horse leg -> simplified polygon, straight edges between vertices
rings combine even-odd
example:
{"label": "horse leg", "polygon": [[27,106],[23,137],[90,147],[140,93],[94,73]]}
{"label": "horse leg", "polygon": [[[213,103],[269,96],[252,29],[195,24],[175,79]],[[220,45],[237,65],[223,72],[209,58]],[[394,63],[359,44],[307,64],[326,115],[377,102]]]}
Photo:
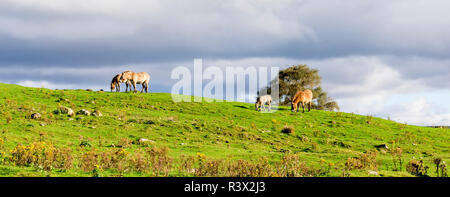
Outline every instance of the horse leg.
{"label": "horse leg", "polygon": [[145,84],[146,83],[142,83],[142,88],[141,93],[143,93],[144,92]]}
{"label": "horse leg", "polygon": [[268,103],[269,109],[270,112],[271,110],[271,102]]}
{"label": "horse leg", "polygon": [[136,84],[136,82],[133,82],[134,93],[137,93]]}
{"label": "horse leg", "polygon": [[[127,85],[127,89],[128,87],[131,93],[131,85],[132,85],[130,81],[128,81],[124,83],[128,84]],[[127,91],[128,93],[128,90]]]}
{"label": "horse leg", "polygon": [[149,82],[147,82],[146,85],[146,93],[148,93],[149,86]]}
{"label": "horse leg", "polygon": [[303,114],[305,111],[305,105],[303,101],[302,104]]}
{"label": "horse leg", "polygon": [[297,110],[295,111],[299,112],[300,105],[301,103],[300,102],[296,104]]}
{"label": "horse leg", "polygon": [[308,111],[309,113],[311,110],[311,102],[309,102]]}

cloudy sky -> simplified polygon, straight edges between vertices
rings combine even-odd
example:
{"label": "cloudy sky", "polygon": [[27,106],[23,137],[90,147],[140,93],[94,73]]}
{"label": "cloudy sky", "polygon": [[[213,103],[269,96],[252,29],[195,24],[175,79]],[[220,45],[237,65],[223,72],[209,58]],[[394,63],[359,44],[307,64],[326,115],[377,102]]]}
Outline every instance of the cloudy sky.
{"label": "cloudy sky", "polygon": [[295,1],[285,0],[276,1],[262,0],[177,0],[94,0],[0,0],[0,82],[47,88],[80,88],[109,89],[109,83],[113,75],[127,69],[149,72],[152,77],[151,90],[155,92],[169,92],[175,80],[169,80],[171,69],[180,66],[193,66],[193,58],[203,58],[203,66],[278,66],[284,68],[294,64],[306,64],[321,71],[324,89],[339,102],[342,111],[388,118],[404,123],[420,125],[450,125],[450,19],[450,1],[444,0],[299,0]]}

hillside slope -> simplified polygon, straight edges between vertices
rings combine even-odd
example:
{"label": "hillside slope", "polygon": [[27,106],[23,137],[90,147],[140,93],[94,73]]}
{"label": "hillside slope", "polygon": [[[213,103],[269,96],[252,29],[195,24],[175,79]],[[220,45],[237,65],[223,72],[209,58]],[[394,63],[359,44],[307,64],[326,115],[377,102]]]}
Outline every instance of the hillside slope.
{"label": "hillside slope", "polygon": [[[250,161],[256,163],[262,159],[269,164],[286,161],[286,155],[292,155],[311,169],[322,170],[314,176],[368,176],[368,170],[376,171],[382,176],[413,176],[406,171],[406,165],[412,160],[421,160],[428,166],[427,175],[437,176],[433,159],[440,158],[444,161],[450,161],[450,137],[448,128],[431,128],[412,126],[378,118],[346,113],[313,110],[309,113],[293,113],[286,108],[280,108],[276,113],[262,113],[255,111],[253,104],[234,102],[225,102],[203,103],[189,102],[173,103],[170,94],[164,93],[136,94],[126,93],[97,92],[81,90],[52,90],[41,88],[29,88],[7,84],[0,84],[0,176],[155,176],[154,170],[128,170],[100,167],[93,162],[94,170],[85,167],[89,153],[115,151],[120,150],[125,152],[127,157],[152,148],[163,152],[162,146],[168,148],[167,157],[156,157],[158,161],[167,159],[179,167],[186,163],[181,155],[190,156],[195,159],[194,166],[203,165],[202,161]],[[35,148],[26,145],[46,143],[58,148],[69,148],[72,161],[71,167],[61,171],[57,166],[47,169],[45,162],[19,161],[28,150]],[[76,112],[82,109],[92,112],[96,109],[102,113],[103,117],[76,115],[72,117],[54,112],[61,106],[72,108]],[[200,174],[172,170],[164,175],[175,176],[195,176]],[[43,116],[39,119],[32,119],[31,115],[37,112]],[[294,130],[290,133],[282,133],[284,127],[289,127]],[[374,147],[386,143],[388,149]],[[221,176],[230,174],[203,174]],[[138,142],[140,138],[149,139]]]}

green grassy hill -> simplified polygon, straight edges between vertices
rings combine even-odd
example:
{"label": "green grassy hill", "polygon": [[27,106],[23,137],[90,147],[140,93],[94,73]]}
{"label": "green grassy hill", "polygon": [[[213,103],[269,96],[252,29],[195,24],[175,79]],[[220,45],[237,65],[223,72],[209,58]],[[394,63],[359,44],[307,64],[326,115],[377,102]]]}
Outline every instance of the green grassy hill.
{"label": "green grassy hill", "polygon": [[[174,103],[170,94],[164,93],[136,94],[126,93],[97,92],[81,90],[52,90],[41,88],[27,88],[16,85],[0,84],[0,176],[368,176],[368,171],[377,171],[379,176],[412,176],[415,169],[417,174],[426,169],[428,176],[437,176],[434,160],[450,161],[450,137],[448,128],[431,128],[407,125],[374,117],[345,113],[313,110],[309,113],[293,113],[287,108],[280,108],[276,113],[262,113],[255,111],[253,104],[234,102],[188,102]],[[104,115],[100,117],[80,115],[70,116],[55,112],[62,106],[71,108],[76,112],[82,109],[92,112],[97,109]],[[37,119],[30,118],[33,113],[40,113],[41,117]],[[385,143],[389,149],[374,147]]]}

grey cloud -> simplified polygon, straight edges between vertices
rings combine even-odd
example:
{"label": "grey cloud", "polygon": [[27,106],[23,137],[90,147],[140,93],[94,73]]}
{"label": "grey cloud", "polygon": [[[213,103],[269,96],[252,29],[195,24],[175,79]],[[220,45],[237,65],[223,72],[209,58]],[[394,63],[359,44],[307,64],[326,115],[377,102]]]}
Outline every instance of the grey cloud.
{"label": "grey cloud", "polygon": [[[447,4],[447,1],[434,1],[426,6],[421,5],[421,1],[408,2],[406,6],[404,1],[318,1],[289,1],[275,2],[225,1],[221,2],[199,1],[190,1],[189,5],[181,1],[167,1],[148,4],[123,1],[123,12],[107,11],[109,7],[104,1],[93,5],[98,7],[86,8],[73,3],[73,9],[46,6],[28,6],[10,1],[7,6],[0,6],[5,11],[0,16],[3,21],[0,25],[0,39],[1,65],[21,64],[25,66],[42,66],[53,65],[87,67],[93,64],[107,64],[140,63],[187,60],[194,57],[238,59],[248,57],[281,57],[302,59],[339,57],[353,55],[416,55],[434,57],[448,57],[450,42],[446,37],[450,31],[447,20],[438,20],[446,13],[439,4]],[[417,15],[418,6],[422,6],[424,14]]]}

